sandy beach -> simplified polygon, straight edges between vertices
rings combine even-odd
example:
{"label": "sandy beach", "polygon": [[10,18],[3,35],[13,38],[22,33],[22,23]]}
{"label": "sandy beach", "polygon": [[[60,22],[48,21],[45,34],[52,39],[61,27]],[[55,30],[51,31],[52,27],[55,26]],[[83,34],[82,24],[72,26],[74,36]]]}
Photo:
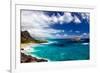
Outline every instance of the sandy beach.
{"label": "sandy beach", "polygon": [[21,42],[21,63],[36,62],[47,62],[48,60],[36,57],[37,56],[31,56],[29,53],[29,51],[33,51],[31,48],[31,46],[35,46],[39,44],[33,43],[26,43],[22,44]]}
{"label": "sandy beach", "polygon": [[21,49],[26,50],[28,46],[29,47],[37,45],[36,43],[21,43]]}
{"label": "sandy beach", "polygon": [[22,52],[28,54],[30,52],[34,51],[34,50],[30,48],[37,45],[36,43],[21,43],[21,49],[20,47],[21,51]]}
{"label": "sandy beach", "polygon": [[23,48],[23,49],[29,46],[35,44],[33,43],[21,43],[21,48]]}

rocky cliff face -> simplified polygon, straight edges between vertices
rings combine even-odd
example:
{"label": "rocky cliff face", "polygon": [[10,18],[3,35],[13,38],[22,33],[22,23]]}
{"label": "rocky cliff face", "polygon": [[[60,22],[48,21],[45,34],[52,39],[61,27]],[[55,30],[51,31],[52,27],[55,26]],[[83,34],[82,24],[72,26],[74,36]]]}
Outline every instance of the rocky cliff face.
{"label": "rocky cliff face", "polygon": [[21,43],[26,43],[33,42],[34,39],[31,37],[28,31],[21,31]]}
{"label": "rocky cliff face", "polygon": [[47,60],[43,59],[39,59],[35,57],[29,56],[31,55],[26,55],[25,53],[21,53],[21,63],[25,63],[36,62],[47,62]]}
{"label": "rocky cliff face", "polygon": [[28,31],[21,31],[21,43],[34,43],[32,42],[37,43],[46,43],[48,41],[46,40],[38,40],[32,37],[31,36]]}

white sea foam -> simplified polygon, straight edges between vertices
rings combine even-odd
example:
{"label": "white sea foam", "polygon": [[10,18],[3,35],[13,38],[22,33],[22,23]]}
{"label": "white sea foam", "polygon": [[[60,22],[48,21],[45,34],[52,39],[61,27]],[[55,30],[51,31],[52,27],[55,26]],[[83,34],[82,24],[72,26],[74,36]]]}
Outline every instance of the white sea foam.
{"label": "white sea foam", "polygon": [[33,44],[31,45],[30,45],[24,48],[24,50],[21,50],[21,52],[26,53],[26,54],[32,52],[36,51],[32,48],[34,47],[38,45],[39,44]]}
{"label": "white sea foam", "polygon": [[50,61],[49,59],[40,57],[32,54],[29,54],[33,57],[35,57],[39,59],[44,59]]}
{"label": "white sea foam", "polygon": [[90,43],[82,43],[82,45],[88,45]]}
{"label": "white sea foam", "polygon": [[[42,44],[40,44],[33,44],[25,48],[23,49],[25,50],[21,50],[21,52],[26,54],[27,55],[32,55],[30,56],[35,57],[39,59],[44,59],[50,61],[49,59],[36,56],[36,55],[31,54],[31,52],[35,52],[37,51],[33,48],[40,45]],[[44,43],[43,44],[47,44],[45,43]]]}

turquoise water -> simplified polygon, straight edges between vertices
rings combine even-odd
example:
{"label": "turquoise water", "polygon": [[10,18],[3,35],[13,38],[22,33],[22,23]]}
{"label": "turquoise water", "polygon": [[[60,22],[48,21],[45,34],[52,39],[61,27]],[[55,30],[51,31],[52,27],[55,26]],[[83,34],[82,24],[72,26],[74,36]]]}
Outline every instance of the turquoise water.
{"label": "turquoise water", "polygon": [[49,41],[52,43],[46,43],[40,44],[34,47],[31,47],[36,51],[32,52],[31,53],[31,54],[36,56],[39,57],[49,59],[51,61],[62,61],[77,60],[88,60],[89,58],[89,43],[87,42],[70,42],[63,39],[64,40],[61,39],[59,40],[53,40]]}

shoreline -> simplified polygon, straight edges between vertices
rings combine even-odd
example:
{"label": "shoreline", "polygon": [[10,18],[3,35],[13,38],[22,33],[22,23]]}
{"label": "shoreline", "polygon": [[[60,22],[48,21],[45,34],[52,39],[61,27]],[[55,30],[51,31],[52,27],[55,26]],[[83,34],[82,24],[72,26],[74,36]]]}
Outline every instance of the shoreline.
{"label": "shoreline", "polygon": [[21,61],[19,62],[24,63],[30,63],[34,62],[32,63],[37,62],[48,62],[48,60],[42,59],[38,59],[37,57],[33,57],[30,55],[26,55],[25,53],[21,53]]}
{"label": "shoreline", "polygon": [[21,55],[21,63],[34,62],[46,62],[50,60],[43,58],[33,55],[30,55],[29,52],[35,51],[30,47],[33,47],[38,45],[40,44],[34,43],[21,43],[21,48],[20,46],[21,52],[20,51]]}
{"label": "shoreline", "polygon": [[34,43],[21,43],[21,48],[24,48],[22,49],[27,50],[28,46],[30,48],[32,46],[36,46],[38,44]]}

